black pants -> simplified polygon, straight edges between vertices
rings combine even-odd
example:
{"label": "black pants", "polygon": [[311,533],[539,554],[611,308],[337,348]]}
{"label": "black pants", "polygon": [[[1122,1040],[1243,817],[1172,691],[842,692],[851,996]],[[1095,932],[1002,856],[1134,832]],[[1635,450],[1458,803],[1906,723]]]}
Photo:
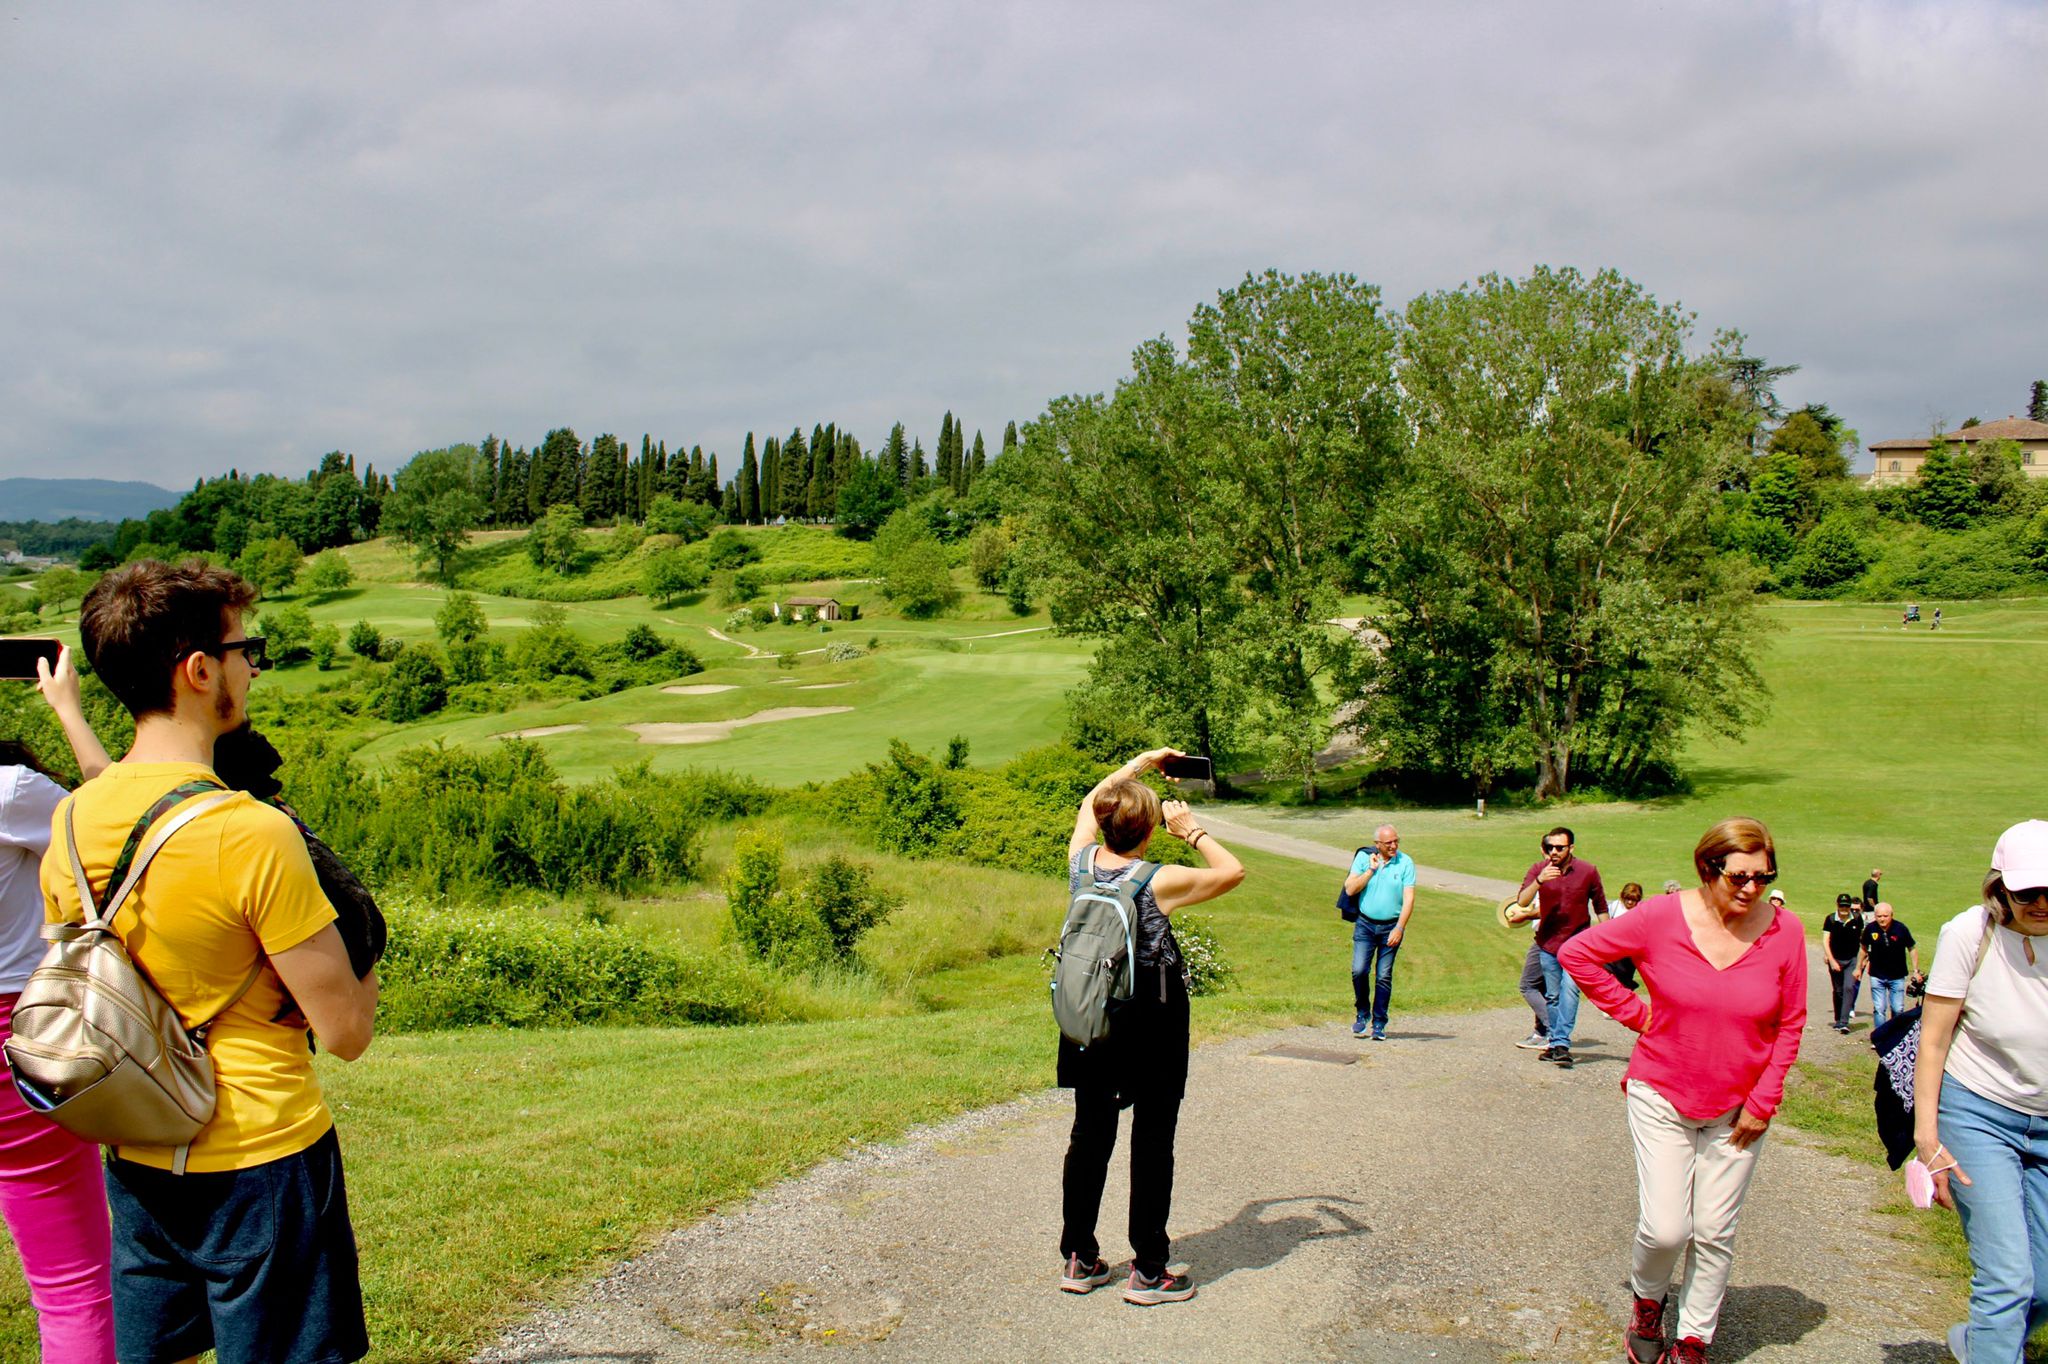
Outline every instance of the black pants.
{"label": "black pants", "polygon": [[1128,1230],[1135,1269],[1147,1278],[1158,1279],[1168,1262],[1170,1242],[1167,1233],[1174,1173],[1174,1145],[1180,1105],[1184,1095],[1188,1053],[1188,1000],[1177,972],[1172,975],[1166,1003],[1135,1001],[1131,1017],[1119,1022],[1105,1074],[1075,1076],[1075,1115],[1064,1165],[1061,1258],[1078,1255],[1086,1266],[1100,1255],[1096,1227],[1122,1106],[1131,1108],[1131,1179]]}

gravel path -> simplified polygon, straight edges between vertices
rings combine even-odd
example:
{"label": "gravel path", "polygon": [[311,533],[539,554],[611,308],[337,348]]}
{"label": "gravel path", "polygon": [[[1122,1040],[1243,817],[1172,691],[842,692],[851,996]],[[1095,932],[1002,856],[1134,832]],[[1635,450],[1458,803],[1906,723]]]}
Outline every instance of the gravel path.
{"label": "gravel path", "polygon": [[[1219,816],[1211,806],[1195,810],[1200,825],[1212,829],[1222,841],[1335,868],[1348,869],[1357,851],[1241,824]],[[1518,883],[1416,864],[1418,889],[1448,891],[1496,903],[1519,891]]]}
{"label": "gravel path", "polygon": [[[1578,1068],[1563,1073],[1510,1044],[1528,1025],[1521,1009],[1444,1017],[1403,1017],[1397,1007],[1389,1043],[1356,1043],[1343,1026],[1295,1029],[1198,1050],[1177,1144],[1174,1252],[1201,1285],[1194,1301],[1145,1310],[1123,1304],[1111,1286],[1083,1299],[1056,1291],[1059,1174],[1071,1108],[1065,1094],[1045,1092],[855,1153],[673,1234],[575,1299],[514,1329],[480,1358],[498,1364],[719,1362],[829,1358],[899,1364],[1110,1358],[1246,1364],[1339,1359],[1395,1364],[1617,1359],[1636,1194],[1619,1082],[1629,1038],[1597,1013],[1582,1014]],[[1957,1285],[1921,1279],[1897,1233],[1908,1225],[1875,1209],[1895,1188],[1889,1176],[1825,1152],[1781,1124],[1771,1134],[1748,1202],[1715,1363],[1823,1360],[1876,1364],[1938,1364]],[[1127,1256],[1122,1142],[1100,1221],[1106,1257]],[[1812,1028],[1809,1052],[1842,1056],[1863,1043]]]}

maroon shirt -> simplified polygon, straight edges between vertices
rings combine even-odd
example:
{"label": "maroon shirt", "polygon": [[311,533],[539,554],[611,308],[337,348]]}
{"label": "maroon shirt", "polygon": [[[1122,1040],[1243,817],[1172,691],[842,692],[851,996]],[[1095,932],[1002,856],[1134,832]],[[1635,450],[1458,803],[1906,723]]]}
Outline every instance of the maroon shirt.
{"label": "maroon shirt", "polygon": [[[1597,866],[1581,858],[1574,857],[1562,875],[1537,886],[1537,903],[1542,913],[1537,922],[1535,940],[1541,950],[1556,956],[1570,938],[1590,926],[1593,912],[1605,913],[1607,901]],[[1548,857],[1535,863],[1524,876],[1520,885],[1525,889],[1549,863]]]}

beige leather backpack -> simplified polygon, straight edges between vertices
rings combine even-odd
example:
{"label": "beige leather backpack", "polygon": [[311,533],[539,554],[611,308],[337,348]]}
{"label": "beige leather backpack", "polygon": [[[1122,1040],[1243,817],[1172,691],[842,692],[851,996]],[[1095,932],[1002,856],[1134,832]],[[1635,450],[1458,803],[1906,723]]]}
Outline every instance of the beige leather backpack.
{"label": "beige leather backpack", "polygon": [[46,925],[42,935],[53,944],[19,996],[5,1053],[18,1090],[29,1107],[85,1140],[103,1144],[177,1148],[173,1172],[183,1174],[190,1143],[213,1116],[216,1100],[214,1069],[205,1046],[205,1029],[253,986],[263,961],[224,1008],[191,1030],[133,961],[112,925],[156,854],[182,827],[233,797],[234,792],[198,781],[181,786],[158,801],[136,825],[108,883],[120,882],[101,910],[80,859],[69,804],[65,813],[65,835],[85,922]]}

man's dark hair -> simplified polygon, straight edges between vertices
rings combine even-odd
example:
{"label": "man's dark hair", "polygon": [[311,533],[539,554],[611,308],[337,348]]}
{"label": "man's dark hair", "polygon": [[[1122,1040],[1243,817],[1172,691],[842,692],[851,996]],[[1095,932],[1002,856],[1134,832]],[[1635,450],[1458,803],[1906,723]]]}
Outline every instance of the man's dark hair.
{"label": "man's dark hair", "polygon": [[0,738],[0,766],[20,766],[35,772],[68,790],[70,785],[58,774],[40,762],[31,748],[23,741]]}
{"label": "man's dark hair", "polygon": [[1562,835],[1569,844],[1575,844],[1576,840],[1572,830],[1564,826],[1555,826],[1543,835],[1543,839],[1547,840],[1555,836]]}
{"label": "man's dark hair", "polygon": [[174,705],[173,670],[194,652],[218,653],[225,638],[228,612],[245,612],[256,602],[256,589],[235,573],[194,560],[175,566],[154,560],[143,560],[111,570],[87,593],[81,605],[80,631],[84,652],[96,675],[135,717],[167,711]]}

